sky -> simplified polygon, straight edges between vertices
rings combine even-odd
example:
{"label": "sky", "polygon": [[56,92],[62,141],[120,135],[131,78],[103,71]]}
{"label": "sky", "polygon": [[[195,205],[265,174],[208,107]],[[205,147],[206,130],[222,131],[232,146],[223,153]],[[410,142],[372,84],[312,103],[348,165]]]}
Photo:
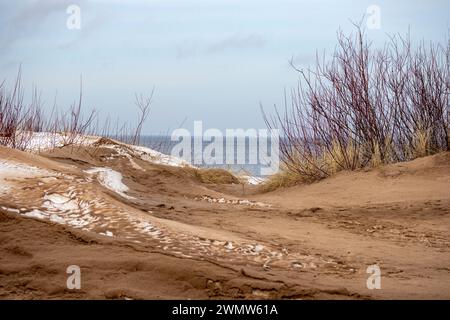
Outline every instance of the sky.
{"label": "sky", "polygon": [[[136,120],[135,93],[147,95],[155,88],[150,116],[143,129],[143,134],[157,134],[166,133],[181,126],[191,129],[195,120],[202,120],[204,128],[232,129],[237,128],[265,128],[259,105],[270,111],[274,105],[283,105],[283,91],[296,85],[298,74],[288,65],[291,58],[298,67],[305,68],[313,65],[316,52],[330,52],[336,44],[336,31],[340,28],[346,32],[352,30],[351,21],[360,21],[370,6],[375,5],[380,9],[379,28],[367,30],[367,34],[377,47],[387,40],[387,34],[404,34],[410,30],[412,41],[424,40],[445,43],[450,24],[450,0],[415,1],[411,0],[382,1],[316,0],[109,0],[0,0],[0,81],[13,82],[20,65],[25,94],[31,95],[32,86],[38,87],[45,105],[50,108],[56,98],[59,107],[64,108],[77,99],[81,75],[83,80],[83,103],[86,110],[94,108],[103,116],[109,115],[131,123]],[[67,20],[74,16],[66,8],[75,4],[80,10],[80,28],[67,28]]]}

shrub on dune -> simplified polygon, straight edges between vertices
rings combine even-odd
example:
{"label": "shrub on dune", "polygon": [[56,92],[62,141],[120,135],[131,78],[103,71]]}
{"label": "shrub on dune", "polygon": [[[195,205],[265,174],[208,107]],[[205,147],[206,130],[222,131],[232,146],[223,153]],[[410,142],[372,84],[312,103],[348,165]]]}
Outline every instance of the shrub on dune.
{"label": "shrub on dune", "polygon": [[[263,112],[268,127],[280,129],[282,136],[280,140],[280,153],[283,166],[280,175],[292,177],[284,181],[313,181],[327,177],[341,170],[352,170],[409,160],[443,151],[449,150],[450,103],[450,42],[446,45],[421,43],[414,46],[407,37],[392,36],[382,49],[374,49],[360,26],[356,25],[356,32],[347,36],[338,31],[338,45],[328,61],[317,57],[315,68],[306,70],[299,69],[291,63],[300,76],[298,86],[290,91],[290,106],[286,101],[284,111],[275,110],[275,114],[269,117]],[[275,181],[280,182],[280,176],[274,176]]]}

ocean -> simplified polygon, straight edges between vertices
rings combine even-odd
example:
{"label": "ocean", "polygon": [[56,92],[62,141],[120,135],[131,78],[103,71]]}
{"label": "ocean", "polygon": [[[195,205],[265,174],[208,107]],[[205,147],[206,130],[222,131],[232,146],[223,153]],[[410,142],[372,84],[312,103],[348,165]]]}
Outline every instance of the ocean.
{"label": "ocean", "polygon": [[[261,151],[262,141],[260,137],[247,137],[240,139],[233,137],[229,138],[223,137],[223,156],[219,157],[220,153],[217,154],[219,159],[222,158],[222,163],[217,163],[211,164],[203,159],[198,163],[190,162],[196,166],[206,168],[220,168],[225,169],[237,174],[256,176],[262,176],[261,171],[262,167],[267,167],[263,159],[269,159],[267,153],[258,154]],[[180,142],[176,141],[171,141],[171,136],[153,135],[141,136],[140,145],[145,146],[165,154],[171,155],[173,148]],[[211,142],[209,141],[201,141],[201,149],[195,148],[194,137],[190,137],[191,141],[190,145],[191,159],[196,157],[201,159],[202,154]],[[234,145],[231,155],[226,152],[226,143]],[[271,143],[269,138],[267,145],[268,151],[271,147]],[[216,156],[215,152],[212,152],[212,156]],[[233,159],[232,164],[230,159]]]}

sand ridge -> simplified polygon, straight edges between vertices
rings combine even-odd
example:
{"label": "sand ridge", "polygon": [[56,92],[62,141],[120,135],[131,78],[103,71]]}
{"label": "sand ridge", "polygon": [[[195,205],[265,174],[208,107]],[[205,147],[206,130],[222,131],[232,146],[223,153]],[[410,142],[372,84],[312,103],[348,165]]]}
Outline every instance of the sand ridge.
{"label": "sand ridge", "polygon": [[[0,192],[2,255],[0,259],[0,297],[82,298],[247,298],[449,298],[450,260],[448,228],[450,224],[450,154],[446,153],[368,171],[344,173],[311,185],[300,186],[268,193],[258,193],[258,186],[248,186],[244,195],[240,185],[213,185],[201,183],[181,167],[155,161],[118,144],[113,146],[109,141],[95,145],[61,148],[33,154],[0,147],[2,188]],[[81,292],[75,293],[61,287],[64,283],[50,280],[65,278],[64,263],[69,263],[70,251],[77,252],[87,274],[86,288]],[[368,290],[365,284],[367,278],[366,267],[374,263],[379,264],[383,271],[383,290]],[[120,274],[128,260],[137,262],[136,271],[126,268],[118,283],[111,285],[107,280]],[[60,266],[29,280],[36,264],[46,271],[49,260]],[[31,169],[33,174],[11,176],[8,172],[18,167]],[[73,233],[82,238],[96,239],[73,244]],[[140,285],[140,281],[152,286],[151,293]],[[52,284],[39,286],[47,281]],[[29,283],[32,290],[26,290]]]}

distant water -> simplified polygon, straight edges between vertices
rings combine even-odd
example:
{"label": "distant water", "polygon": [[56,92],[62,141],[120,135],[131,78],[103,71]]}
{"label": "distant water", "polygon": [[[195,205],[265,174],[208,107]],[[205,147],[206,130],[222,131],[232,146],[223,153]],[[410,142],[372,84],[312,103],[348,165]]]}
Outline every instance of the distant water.
{"label": "distant water", "polygon": [[[258,156],[259,138],[253,138],[247,137],[245,139],[234,139],[234,144],[231,138],[224,138],[224,151],[222,164],[208,164],[203,161],[201,164],[193,163],[192,164],[199,167],[218,168],[226,169],[238,174],[246,174],[254,176],[261,176],[260,171],[262,165]],[[165,154],[171,155],[173,147],[179,143],[176,141],[171,141],[171,136],[141,136],[140,145],[148,147]],[[234,159],[233,164],[226,164],[226,143],[233,143],[234,147],[233,155]],[[245,153],[245,164],[237,164],[237,154],[238,150],[243,150]],[[194,139],[192,136],[191,141],[191,155],[192,163],[195,155],[194,144]],[[250,157],[254,157],[258,160],[256,164],[250,164]],[[203,151],[211,142],[207,142],[203,141],[202,147]],[[270,140],[267,147],[270,151]],[[197,150],[197,156],[199,151]]]}

